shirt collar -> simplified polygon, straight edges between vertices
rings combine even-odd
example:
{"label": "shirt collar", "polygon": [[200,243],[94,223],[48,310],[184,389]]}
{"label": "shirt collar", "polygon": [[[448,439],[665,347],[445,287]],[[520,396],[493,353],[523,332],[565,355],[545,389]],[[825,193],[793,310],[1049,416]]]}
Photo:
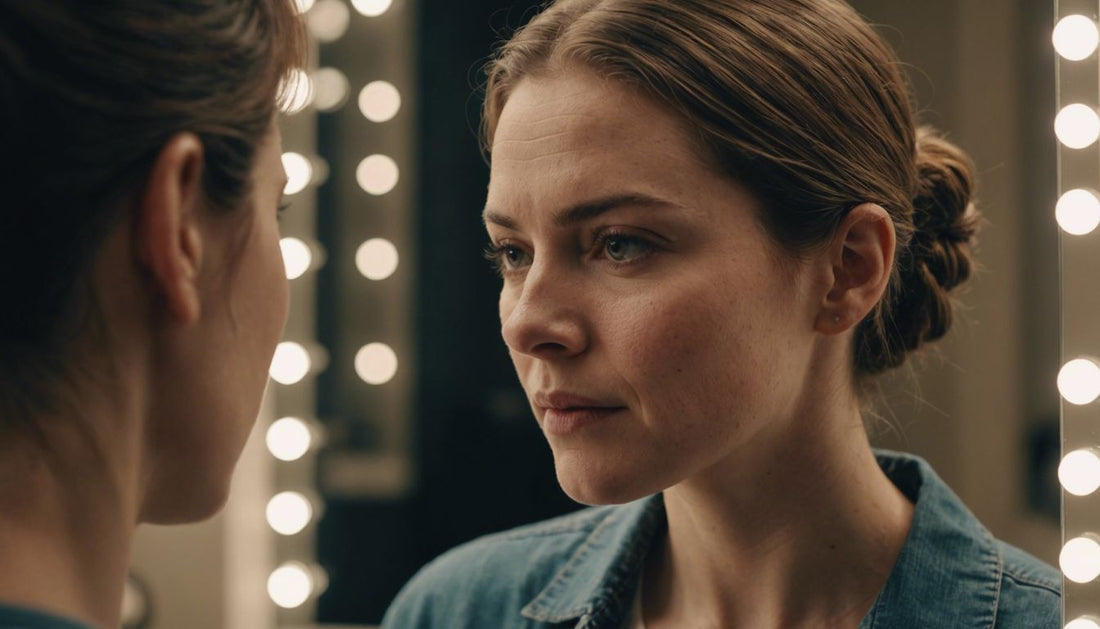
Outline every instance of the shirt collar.
{"label": "shirt collar", "polygon": [[[910,531],[889,578],[859,629],[882,629],[899,626],[993,626],[1003,567],[995,540],[923,459],[911,455],[876,449],[877,460],[888,477],[915,505]],[[577,629],[616,626],[629,607],[645,557],[654,539],[666,526],[663,500],[660,494],[610,510],[540,593],[523,608],[520,614],[534,621],[557,623],[578,619]]]}

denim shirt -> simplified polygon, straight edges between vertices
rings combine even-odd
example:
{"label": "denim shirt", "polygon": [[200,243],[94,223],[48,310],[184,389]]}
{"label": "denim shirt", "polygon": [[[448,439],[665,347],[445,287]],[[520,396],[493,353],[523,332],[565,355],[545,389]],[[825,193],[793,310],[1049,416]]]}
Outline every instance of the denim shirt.
{"label": "denim shirt", "polygon": [[[660,494],[625,505],[585,509],[573,514],[478,539],[445,553],[420,571],[394,600],[383,621],[384,629],[465,628],[536,628],[619,629],[629,614],[646,552],[665,527],[664,505]],[[1055,569],[1018,549],[994,538],[922,459],[909,455],[877,450],[878,462],[890,479],[915,505],[911,529],[887,581],[859,629],[941,628],[1058,629],[1061,625],[1061,576]]]}

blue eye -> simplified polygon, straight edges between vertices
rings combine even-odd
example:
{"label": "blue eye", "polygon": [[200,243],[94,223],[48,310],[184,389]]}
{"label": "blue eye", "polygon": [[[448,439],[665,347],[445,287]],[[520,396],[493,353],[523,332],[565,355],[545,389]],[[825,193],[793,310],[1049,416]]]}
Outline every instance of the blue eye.
{"label": "blue eye", "polygon": [[653,247],[649,242],[641,238],[621,233],[610,233],[602,237],[602,251],[611,261],[623,263],[632,261],[643,257],[652,251]]}
{"label": "blue eye", "polygon": [[485,256],[494,266],[498,273],[503,274],[517,269],[530,264],[530,255],[522,249],[513,245],[504,244],[499,246],[491,242],[485,251]]}

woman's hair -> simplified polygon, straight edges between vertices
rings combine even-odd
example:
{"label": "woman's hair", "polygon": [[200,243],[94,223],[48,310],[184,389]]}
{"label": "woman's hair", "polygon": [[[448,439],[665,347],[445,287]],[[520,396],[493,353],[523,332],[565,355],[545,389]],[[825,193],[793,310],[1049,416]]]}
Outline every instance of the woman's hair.
{"label": "woman's hair", "polygon": [[124,201],[138,193],[157,155],[171,137],[183,131],[197,134],[203,145],[202,189],[209,206],[225,213],[246,204],[256,149],[270,129],[283,80],[305,60],[305,35],[292,0],[0,0],[0,195],[0,282],[5,298],[0,310],[0,417],[10,424],[49,404],[52,391],[47,382],[65,376],[68,346],[85,331],[94,296],[83,290],[89,264],[110,227],[121,219]]}
{"label": "woman's hair", "polygon": [[705,155],[725,174],[755,194],[763,206],[761,221],[776,244],[797,257],[829,242],[849,210],[862,203],[878,203],[892,216],[897,237],[897,257],[885,296],[856,330],[854,372],[858,379],[900,365],[909,352],[946,334],[952,319],[951,290],[968,278],[972,266],[971,247],[980,217],[971,200],[974,168],[964,153],[928,128],[916,129],[907,85],[893,51],[853,9],[840,0],[557,0],[503,44],[488,63],[482,132],[483,148],[488,154],[502,109],[518,82],[528,76],[545,76],[577,66],[636,87],[688,123]]}

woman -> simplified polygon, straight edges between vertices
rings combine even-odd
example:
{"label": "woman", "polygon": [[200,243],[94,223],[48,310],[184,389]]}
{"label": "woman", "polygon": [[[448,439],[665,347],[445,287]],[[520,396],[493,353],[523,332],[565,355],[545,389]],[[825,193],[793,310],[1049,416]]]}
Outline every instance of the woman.
{"label": "woman", "polygon": [[1060,576],[1036,559],[992,538],[921,459],[871,449],[861,417],[863,390],[876,374],[901,364],[909,353],[946,333],[952,318],[948,292],[968,278],[978,213],[970,203],[972,169],[965,155],[927,129],[915,130],[909,97],[893,53],[855,12],[840,0],[557,0],[510,39],[490,63],[483,125],[492,168],[484,219],[503,280],[500,303],[503,336],[536,418],[552,448],[559,482],[572,499],[601,507],[472,542],[443,556],[420,573],[394,602],[384,623],[388,627],[853,627],[1058,627]]}
{"label": "woman", "polygon": [[277,214],[285,178],[274,115],[280,82],[301,60],[304,48],[299,19],[289,0],[113,0],[109,2],[0,0],[0,185],[6,200],[0,211],[0,282],[6,298],[0,317],[0,617],[2,627],[118,627],[131,538],[138,523],[191,522],[213,515],[226,500],[231,471],[256,417],[272,355],[286,319],[288,294],[279,246]]}

